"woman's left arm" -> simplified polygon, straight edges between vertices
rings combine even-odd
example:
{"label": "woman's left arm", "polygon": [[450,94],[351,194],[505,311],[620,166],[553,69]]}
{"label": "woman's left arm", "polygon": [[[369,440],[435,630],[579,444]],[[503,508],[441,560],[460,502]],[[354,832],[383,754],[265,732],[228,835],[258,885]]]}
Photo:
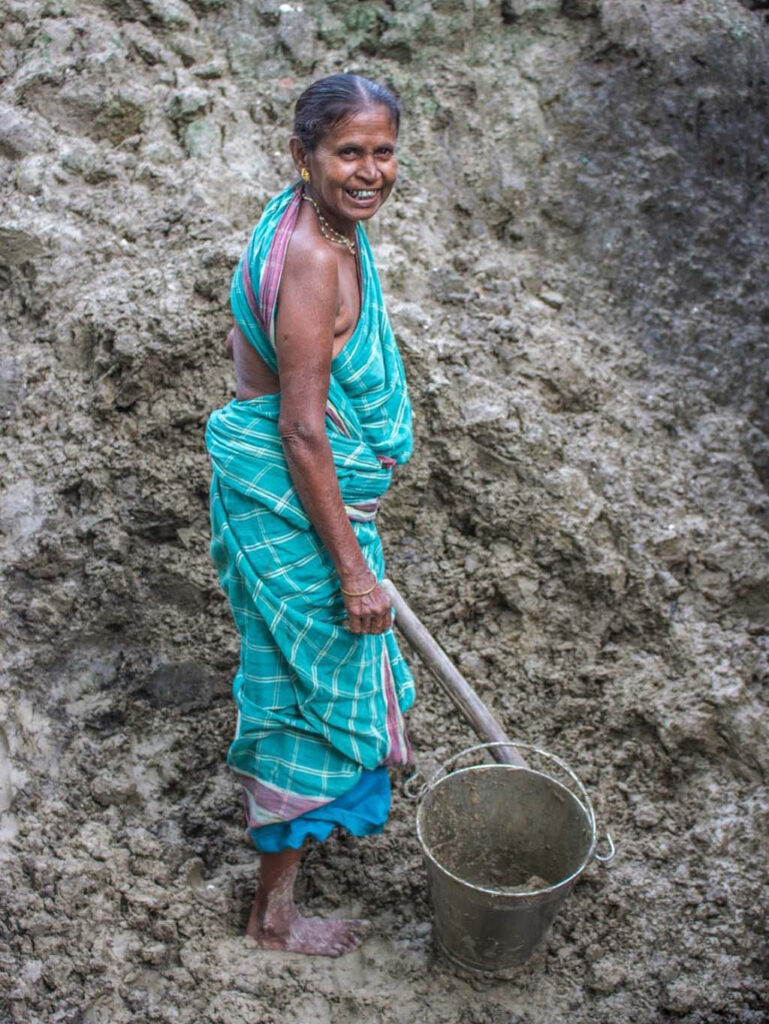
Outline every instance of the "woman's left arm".
{"label": "woman's left arm", "polygon": [[281,399],[279,429],[290,474],[306,512],[333,561],[343,591],[351,633],[383,633],[391,627],[391,602],[368,567],[344,507],[325,423],[325,413],[329,387],[338,287],[338,273],[335,256],[325,248],[301,247],[297,244],[290,248],[283,271],[276,327],[276,348]]}

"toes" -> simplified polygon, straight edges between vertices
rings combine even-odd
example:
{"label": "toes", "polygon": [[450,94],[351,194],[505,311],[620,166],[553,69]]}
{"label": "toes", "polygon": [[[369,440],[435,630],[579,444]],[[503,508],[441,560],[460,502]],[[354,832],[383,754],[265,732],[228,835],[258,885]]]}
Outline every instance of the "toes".
{"label": "toes", "polygon": [[367,929],[357,927],[349,929],[344,937],[344,942],[346,950],[352,950],[358,948],[362,943],[366,937]]}
{"label": "toes", "polygon": [[343,932],[336,935],[330,944],[334,956],[340,956],[348,952],[351,948],[347,935]]}
{"label": "toes", "polygon": [[332,956],[340,956],[352,951],[360,946],[368,929],[368,922],[360,921],[345,921],[340,923],[328,944],[328,948]]}

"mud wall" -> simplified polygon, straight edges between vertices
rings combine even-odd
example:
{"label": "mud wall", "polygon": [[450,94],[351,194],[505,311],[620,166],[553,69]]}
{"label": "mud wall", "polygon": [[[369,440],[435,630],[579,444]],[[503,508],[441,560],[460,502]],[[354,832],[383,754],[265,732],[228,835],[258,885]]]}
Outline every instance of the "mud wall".
{"label": "mud wall", "polygon": [[[4,652],[0,680],[3,1021],[340,1021],[359,1022],[760,1021],[766,998],[761,945],[767,761],[764,714],[769,609],[766,381],[766,27],[764,14],[734,0],[545,0],[297,3],[155,0],[37,3],[9,2],[1,14],[0,404],[4,434],[0,531]],[[232,372],[222,353],[230,272],[265,200],[291,178],[286,145],[292,102],[309,79],[346,67],[392,82],[406,104],[399,188],[371,231],[393,322],[407,363],[417,415],[417,455],[397,480],[381,521],[393,578],[513,734],[571,757],[621,848],[611,872],[589,871],[531,964],[506,981],[462,978],[434,952],[411,805],[399,797],[385,838],[352,843],[340,837],[309,853],[302,895],[317,912],[364,911],[377,935],[340,965],[280,958],[249,949],[239,937],[257,869],[223,760],[234,725],[229,695],[238,642],[207,557],[207,466],[201,438],[207,413],[232,395]],[[421,698],[410,723],[420,762],[428,766],[472,739],[429,680],[420,676]]]}

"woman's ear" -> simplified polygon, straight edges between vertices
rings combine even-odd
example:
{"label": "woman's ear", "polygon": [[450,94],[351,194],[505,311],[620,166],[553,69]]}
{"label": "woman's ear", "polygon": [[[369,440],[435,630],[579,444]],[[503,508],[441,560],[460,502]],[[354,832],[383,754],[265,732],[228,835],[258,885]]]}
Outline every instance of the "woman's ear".
{"label": "woman's ear", "polygon": [[297,137],[291,137],[289,145],[292,158],[297,172],[301,174],[302,168],[307,168],[307,154],[305,148]]}

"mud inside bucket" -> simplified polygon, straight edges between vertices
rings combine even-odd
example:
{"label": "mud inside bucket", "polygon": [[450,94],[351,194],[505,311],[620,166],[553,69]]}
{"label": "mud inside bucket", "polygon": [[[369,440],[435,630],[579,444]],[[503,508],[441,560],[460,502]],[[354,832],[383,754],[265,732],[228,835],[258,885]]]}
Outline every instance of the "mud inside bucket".
{"label": "mud inside bucket", "polygon": [[440,947],[454,961],[470,970],[499,971],[525,962],[546,934],[561,904],[595,850],[595,824],[591,807],[583,803],[568,788],[546,773],[504,764],[484,764],[458,770],[432,783],[422,797],[417,814],[417,830],[427,865],[434,916],[434,933]]}

